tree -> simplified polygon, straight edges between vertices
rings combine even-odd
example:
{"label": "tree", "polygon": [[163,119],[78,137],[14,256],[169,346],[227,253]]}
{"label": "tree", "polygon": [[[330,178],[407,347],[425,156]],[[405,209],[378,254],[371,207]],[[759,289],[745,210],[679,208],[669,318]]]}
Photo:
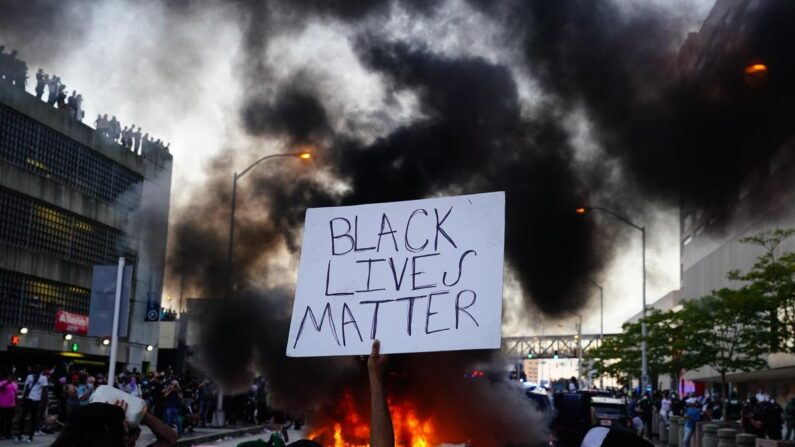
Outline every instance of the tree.
{"label": "tree", "polygon": [[743,238],[739,242],[761,246],[766,251],[759,257],[751,269],[747,273],[736,270],[729,272],[728,277],[734,280],[749,282],[747,287],[750,297],[762,303],[767,314],[769,329],[768,333],[770,337],[769,343],[771,352],[785,351],[791,353],[795,353],[795,345],[793,341],[795,337],[795,253],[791,252],[780,253],[777,257],[777,252],[782,242],[795,234],[795,229],[776,229],[763,232],[754,236]]}
{"label": "tree", "polygon": [[640,343],[640,329],[638,324],[626,323],[622,326],[622,333],[605,337],[599,347],[589,350],[587,356],[594,360],[593,367],[597,374],[616,378],[623,385],[630,386],[632,377],[639,377],[641,368]]}
{"label": "tree", "polygon": [[[763,247],[765,251],[747,272],[736,270],[726,273],[729,279],[743,282],[738,290],[722,289],[706,297],[685,302],[680,312],[652,310],[646,317],[650,375],[669,374],[673,383],[684,370],[696,369],[702,366],[712,366],[720,375],[724,396],[728,395],[726,376],[729,372],[754,370],[767,366],[767,361],[760,356],[766,353],[784,351],[795,354],[795,252],[780,252],[780,243],[795,234],[795,229],[776,229],[741,239],[740,242]],[[630,378],[640,376],[640,339],[641,323],[624,323],[621,334],[605,339],[602,345],[589,353],[597,373],[612,376],[628,383]]]}
{"label": "tree", "polygon": [[[683,317],[691,312],[682,312],[651,310],[644,321],[647,325],[647,343],[649,374],[653,378],[652,383],[657,383],[656,378],[663,374],[669,374],[673,382],[677,379],[682,370],[703,365],[697,358],[698,353],[690,352],[685,349],[688,345],[692,332]],[[597,373],[614,377],[628,384],[631,377],[641,377],[641,357],[640,350],[641,322],[631,322],[623,324],[621,333],[605,339],[600,347],[590,351],[589,355],[594,361],[594,367]]]}
{"label": "tree", "polygon": [[724,403],[723,414],[726,414],[728,395],[726,375],[731,372],[756,370],[767,367],[767,360],[763,356],[770,348],[770,336],[766,316],[766,304],[754,298],[748,287],[737,290],[721,289],[708,296],[687,302],[683,305],[690,316],[698,316],[697,320],[691,320],[685,323],[691,327],[693,338],[688,348],[703,365],[712,367],[720,374]]}
{"label": "tree", "polygon": [[704,322],[692,306],[686,306],[682,309],[677,311],[673,310],[662,312],[658,310],[652,310],[647,316],[646,321],[649,335],[648,340],[649,357],[656,360],[650,363],[650,370],[657,374],[668,374],[670,378],[670,387],[676,390],[676,384],[682,371],[696,368],[705,364],[706,358],[703,352],[690,348],[698,342],[698,329]]}

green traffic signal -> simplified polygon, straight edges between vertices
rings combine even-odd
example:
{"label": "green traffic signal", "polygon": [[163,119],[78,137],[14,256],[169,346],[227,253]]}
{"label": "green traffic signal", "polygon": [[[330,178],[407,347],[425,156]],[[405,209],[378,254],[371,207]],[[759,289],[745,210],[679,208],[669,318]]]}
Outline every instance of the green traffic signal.
{"label": "green traffic signal", "polygon": [[78,343],[74,342],[76,343],[72,343],[71,347],[71,351],[74,352],[78,352],[79,348],[79,347]]}

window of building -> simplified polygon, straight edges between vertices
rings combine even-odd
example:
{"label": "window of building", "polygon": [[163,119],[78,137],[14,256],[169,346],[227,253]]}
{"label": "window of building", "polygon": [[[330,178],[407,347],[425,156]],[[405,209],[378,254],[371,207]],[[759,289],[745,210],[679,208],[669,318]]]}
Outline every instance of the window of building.
{"label": "window of building", "polygon": [[50,330],[54,328],[56,311],[62,310],[88,316],[90,301],[90,290],[85,288],[21,274],[16,272],[0,269],[0,325],[23,326],[37,329]]}
{"label": "window of building", "polygon": [[140,202],[143,177],[95,151],[71,139],[6,106],[0,105],[0,159],[27,171],[55,181],[104,203],[121,206],[129,210],[136,208]]}
{"label": "window of building", "polygon": [[48,254],[68,261],[86,265],[105,264],[114,264],[120,255],[134,260],[135,254],[131,244],[120,230],[99,223],[9,189],[0,187],[0,242],[31,251]]}

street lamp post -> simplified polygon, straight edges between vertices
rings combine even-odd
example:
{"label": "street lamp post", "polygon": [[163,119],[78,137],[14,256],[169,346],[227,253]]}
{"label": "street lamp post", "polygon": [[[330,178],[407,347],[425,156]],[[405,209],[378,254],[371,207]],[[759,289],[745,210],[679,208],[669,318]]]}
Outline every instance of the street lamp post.
{"label": "street lamp post", "polygon": [[611,215],[626,224],[640,231],[642,238],[642,304],[641,337],[641,381],[641,393],[645,393],[649,381],[648,368],[647,345],[647,326],[645,321],[647,309],[646,302],[646,233],[645,226],[639,226],[620,214],[607,208],[599,207],[581,207],[576,209],[576,214],[585,214],[590,210],[601,211]]}
{"label": "street lamp post", "polygon": [[[600,292],[600,332],[599,337],[600,347],[603,342],[603,324],[604,308],[604,304],[603,287],[594,281],[590,280],[591,284],[598,288]],[[600,375],[600,389],[603,389],[603,377],[604,376]]]}
{"label": "street lamp post", "polygon": [[[230,221],[228,247],[227,262],[226,268],[227,270],[226,299],[231,299],[233,292],[233,260],[235,221],[236,204],[237,182],[241,178],[257,165],[266,160],[275,158],[286,157],[298,158],[302,160],[308,160],[312,158],[311,153],[305,151],[303,152],[297,152],[273,154],[262,157],[254,162],[241,172],[233,174],[233,184],[231,202]],[[216,410],[213,416],[213,425],[220,427],[225,426],[225,416],[223,408],[223,401],[224,395],[221,383],[218,384],[217,404]]]}
{"label": "street lamp post", "polygon": [[594,281],[590,280],[591,284],[597,288],[600,292],[600,335],[599,339],[601,344],[603,336],[603,318],[604,312],[603,287]]}
{"label": "street lamp post", "polygon": [[292,153],[283,153],[267,155],[257,160],[241,172],[233,174],[233,183],[231,204],[227,264],[227,287],[226,296],[228,300],[232,296],[233,266],[234,235],[235,227],[236,197],[237,187],[237,181],[241,178],[253,168],[257,165],[265,160],[282,157],[289,157],[298,158],[304,160],[308,160],[312,158],[311,153],[307,152],[294,152]]}

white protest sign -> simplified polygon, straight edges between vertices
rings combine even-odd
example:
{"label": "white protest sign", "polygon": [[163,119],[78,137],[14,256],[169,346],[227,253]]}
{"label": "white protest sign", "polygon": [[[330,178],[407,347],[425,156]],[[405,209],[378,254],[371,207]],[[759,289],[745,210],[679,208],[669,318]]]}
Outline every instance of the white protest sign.
{"label": "white protest sign", "polygon": [[288,357],[369,354],[373,339],[380,339],[383,353],[392,353],[499,348],[501,341],[505,199],[502,192],[441,198],[341,207],[307,209],[296,292],[287,348]]}

